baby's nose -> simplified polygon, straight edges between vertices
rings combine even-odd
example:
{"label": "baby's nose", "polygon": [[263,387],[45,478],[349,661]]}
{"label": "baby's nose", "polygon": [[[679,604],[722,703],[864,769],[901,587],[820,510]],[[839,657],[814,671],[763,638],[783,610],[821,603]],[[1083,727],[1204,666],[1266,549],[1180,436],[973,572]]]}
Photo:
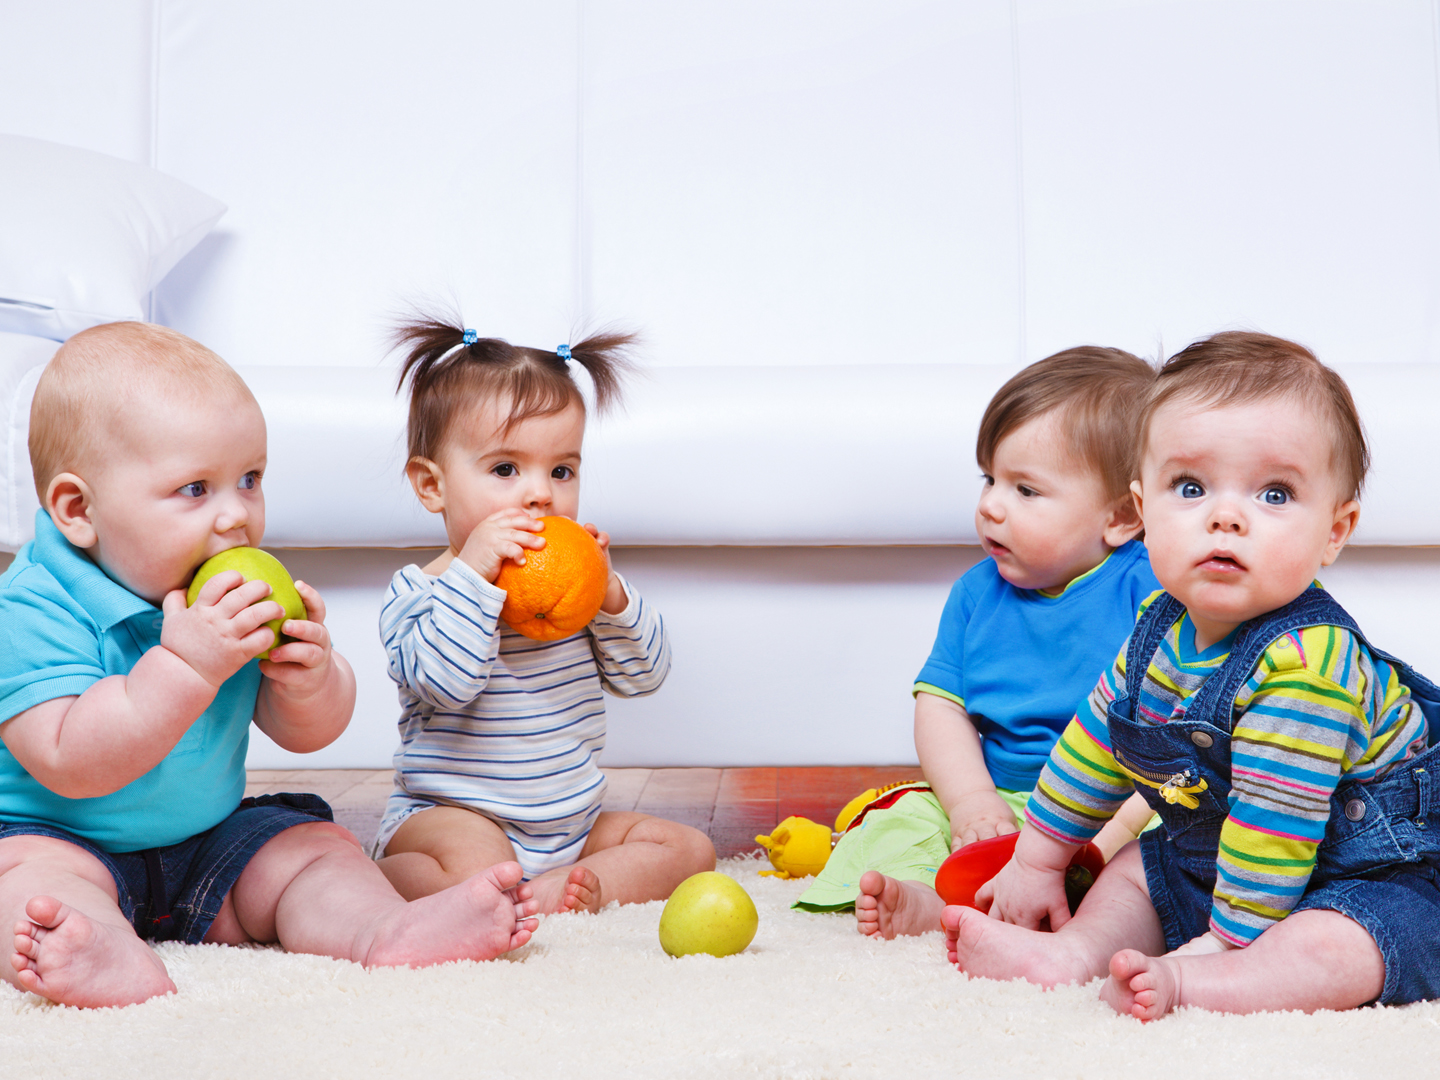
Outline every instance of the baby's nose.
{"label": "baby's nose", "polygon": [[235,498],[228,501],[217,516],[215,524],[215,532],[222,534],[242,528],[249,523],[249,508],[242,499]]}
{"label": "baby's nose", "polygon": [[1243,515],[1230,508],[1220,507],[1212,518],[1211,529],[1215,531],[1228,532],[1243,532],[1245,523]]}

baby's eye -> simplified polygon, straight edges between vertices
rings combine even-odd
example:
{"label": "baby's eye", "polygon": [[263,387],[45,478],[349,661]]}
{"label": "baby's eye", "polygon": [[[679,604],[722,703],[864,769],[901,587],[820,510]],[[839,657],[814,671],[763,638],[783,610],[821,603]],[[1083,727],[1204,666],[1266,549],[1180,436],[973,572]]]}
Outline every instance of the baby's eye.
{"label": "baby's eye", "polygon": [[990,487],[994,485],[994,477],[988,474],[982,474],[982,478],[985,486]]}
{"label": "baby's eye", "polygon": [[183,486],[178,491],[178,493],[189,498],[198,498],[203,496],[206,491],[206,486],[204,482],[196,481]]}
{"label": "baby's eye", "polygon": [[493,467],[492,472],[495,475],[502,478],[510,478],[518,475],[518,471],[512,463],[500,463]]}
{"label": "baby's eye", "polygon": [[259,487],[260,481],[260,473],[251,471],[241,478],[237,486],[240,490],[251,491],[255,490]]}
{"label": "baby's eye", "polygon": [[1183,499],[1196,499],[1201,498],[1205,494],[1204,489],[1199,483],[1192,480],[1183,480],[1177,486],[1178,492]]}
{"label": "baby's eye", "polygon": [[552,478],[559,480],[565,480],[572,479],[575,475],[574,469],[569,466],[562,465],[554,468],[551,474]]}
{"label": "baby's eye", "polygon": [[1038,493],[1035,489],[1023,484],[1019,484],[1016,489],[1019,494],[1023,497],[1028,498],[1038,495]]}
{"label": "baby's eye", "polygon": [[1287,504],[1291,497],[1289,492],[1283,487],[1269,487],[1262,494],[1262,499],[1267,505],[1276,506],[1281,506]]}

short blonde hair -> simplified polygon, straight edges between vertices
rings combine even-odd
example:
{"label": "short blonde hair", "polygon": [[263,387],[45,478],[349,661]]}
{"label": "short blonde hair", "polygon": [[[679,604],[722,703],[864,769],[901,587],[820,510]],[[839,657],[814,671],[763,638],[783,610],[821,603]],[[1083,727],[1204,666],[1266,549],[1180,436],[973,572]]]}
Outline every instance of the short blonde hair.
{"label": "short blonde hair", "polygon": [[214,352],[185,335],[168,327],[136,322],[117,322],[94,327],[72,336],[61,346],[38,381],[31,408],[28,448],[37,492],[43,505],[51,479],[64,471],[83,474],[97,463],[115,435],[116,423],[136,397],[164,393],[197,399],[222,394],[253,403],[255,398],[239,375]]}
{"label": "short blonde hair", "polygon": [[1072,459],[1089,468],[1102,480],[1108,497],[1115,501],[1127,498],[1136,467],[1141,408],[1155,379],[1155,372],[1149,363],[1122,349],[1082,345],[1056,353],[1021,370],[1003,385],[991,400],[984,413],[977,438],[976,460],[987,473],[991,471],[994,455],[1002,439],[1029,421],[1055,411]]}
{"label": "short blonde hair", "polygon": [[1163,365],[1144,408],[1141,429],[1142,451],[1155,413],[1166,404],[1182,401],[1215,408],[1233,407],[1286,397],[1298,400],[1313,409],[1322,422],[1331,445],[1331,465],[1339,479],[1343,499],[1359,499],[1371,461],[1366,435],[1351,393],[1342,377],[1321,362],[1308,348],[1286,339],[1251,331],[1227,331],[1193,343],[1174,355]]}

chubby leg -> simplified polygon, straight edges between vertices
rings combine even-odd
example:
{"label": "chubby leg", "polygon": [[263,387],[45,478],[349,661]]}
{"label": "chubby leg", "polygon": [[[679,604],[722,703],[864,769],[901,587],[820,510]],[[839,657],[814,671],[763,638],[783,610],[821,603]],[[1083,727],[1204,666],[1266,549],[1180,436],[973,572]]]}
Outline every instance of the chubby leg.
{"label": "chubby leg", "polygon": [[946,905],[934,889],[919,882],[899,880],[870,869],[861,877],[855,911],[859,933],[870,935],[878,934],[889,941],[897,936],[916,935],[940,928],[940,915]]}
{"label": "chubby leg", "polygon": [[579,859],[573,867],[561,867],[536,877],[532,883],[541,912],[577,910],[597,911],[608,902],[627,904],[667,898],[679,883],[692,875],[715,868],[715,851],[709,838],[691,826],[634,812],[601,812],[586,840]]}
{"label": "chubby leg", "polygon": [[158,956],[137,935],[118,907],[115,884],[105,865],[84,849],[59,839],[37,836],[17,836],[0,841],[0,920],[14,928],[13,955],[0,964],[0,975],[16,986],[62,1004],[84,1007],[119,1006],[138,1002],[176,990]]}
{"label": "chubby leg", "polygon": [[1146,801],[1138,793],[1131,796],[1122,806],[1119,812],[1104,825],[1094,841],[1107,863],[1129,842],[1138,838],[1155,816]]}
{"label": "chubby leg", "polygon": [[289,828],[266,843],[243,870],[206,940],[231,943],[277,941],[289,951],[351,959],[366,966],[424,966],[460,959],[490,959],[526,943],[533,931],[535,906],[528,886],[520,885],[521,871],[516,862],[501,863],[433,895],[408,903],[398,894],[377,865],[364,855],[354,837],[340,826],[317,821]]}
{"label": "chubby leg", "polygon": [[1116,954],[1109,963],[1110,975],[1100,996],[1118,1012],[1153,1021],[1179,1005],[1193,1005],[1219,1012],[1244,1013],[1272,1010],[1350,1009],[1376,999],[1384,986],[1386,964],[1372,936],[1357,923],[1333,910],[1305,910],[1291,915],[1269,929],[1246,948],[1203,954],[1170,954],[1156,958],[1130,948]]}
{"label": "chubby leg", "polygon": [[415,900],[459,884],[481,871],[498,864],[516,860],[513,846],[497,824],[483,815],[460,807],[439,806],[411,814],[397,829],[378,864],[398,893],[407,900]]}
{"label": "chubby leg", "polygon": [[1119,950],[1130,948],[1153,954],[1164,950],[1164,934],[1150,900],[1138,843],[1127,844],[1106,867],[1072,919],[1054,933],[1031,930],[998,921],[974,909],[949,905],[941,916],[949,959],[968,974],[1000,979],[1022,978],[1046,987],[1087,981],[1108,971],[1110,958]]}

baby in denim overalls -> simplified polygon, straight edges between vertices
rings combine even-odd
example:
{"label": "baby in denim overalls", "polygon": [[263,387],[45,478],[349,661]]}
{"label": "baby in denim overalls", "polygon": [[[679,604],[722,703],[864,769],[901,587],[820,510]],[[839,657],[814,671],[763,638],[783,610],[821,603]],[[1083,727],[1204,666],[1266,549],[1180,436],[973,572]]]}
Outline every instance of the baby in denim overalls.
{"label": "baby in denim overalls", "polygon": [[[942,917],[952,960],[969,973],[1052,985],[1109,974],[1101,996],[1120,1012],[1151,1020],[1184,1003],[1229,1012],[1353,1007],[1370,1001],[1398,1004],[1440,996],[1440,797],[1431,781],[1440,753],[1429,745],[1440,689],[1366,640],[1350,617],[1312,578],[1334,560],[1354,531],[1368,452],[1355,406],[1343,381],[1300,345],[1259,334],[1232,331],[1189,346],[1165,364],[1144,414],[1139,479],[1132,484],[1155,573],[1165,589],[1149,600],[1130,639],[1053,750],[1032,800],[1014,858],[976,898],[988,912],[948,907]],[[1118,853],[1072,919],[1065,902],[1062,871],[1073,854],[1134,791],[1140,791],[1164,823]]]}

